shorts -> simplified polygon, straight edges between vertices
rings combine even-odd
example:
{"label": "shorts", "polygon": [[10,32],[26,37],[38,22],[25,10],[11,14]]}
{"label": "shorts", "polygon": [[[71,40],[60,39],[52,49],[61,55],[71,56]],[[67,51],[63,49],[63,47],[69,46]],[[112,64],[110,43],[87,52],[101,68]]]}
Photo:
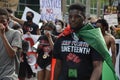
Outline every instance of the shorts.
{"label": "shorts", "polygon": [[[47,65],[49,66],[46,66],[46,68],[44,68],[49,71],[51,70],[51,64]],[[38,71],[41,71],[45,69],[43,69],[42,68],[38,66]]]}

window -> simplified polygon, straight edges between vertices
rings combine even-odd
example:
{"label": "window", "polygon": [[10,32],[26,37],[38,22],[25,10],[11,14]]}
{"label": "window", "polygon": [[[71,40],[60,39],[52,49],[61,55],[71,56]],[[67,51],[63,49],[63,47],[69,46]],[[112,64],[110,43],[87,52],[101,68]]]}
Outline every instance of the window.
{"label": "window", "polygon": [[76,1],[74,0],[67,0],[67,5],[70,5]]}
{"label": "window", "polygon": [[82,4],[86,4],[86,0],[79,0]]}

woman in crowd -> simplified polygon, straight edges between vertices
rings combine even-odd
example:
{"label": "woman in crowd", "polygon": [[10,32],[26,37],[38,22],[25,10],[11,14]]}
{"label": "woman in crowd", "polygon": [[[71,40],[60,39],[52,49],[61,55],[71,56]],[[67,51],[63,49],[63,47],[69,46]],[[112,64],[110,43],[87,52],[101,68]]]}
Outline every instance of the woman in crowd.
{"label": "woman in crowd", "polygon": [[53,23],[50,22],[46,23],[44,26],[43,24],[42,31],[43,29],[43,34],[39,37],[38,42],[39,40],[39,45],[37,49],[38,55],[37,63],[39,67],[38,75],[36,76],[38,76],[38,80],[49,80],[50,78],[51,65],[52,53],[54,43],[53,43],[55,40],[55,38],[52,33],[53,33],[55,29],[55,25],[54,27]]}

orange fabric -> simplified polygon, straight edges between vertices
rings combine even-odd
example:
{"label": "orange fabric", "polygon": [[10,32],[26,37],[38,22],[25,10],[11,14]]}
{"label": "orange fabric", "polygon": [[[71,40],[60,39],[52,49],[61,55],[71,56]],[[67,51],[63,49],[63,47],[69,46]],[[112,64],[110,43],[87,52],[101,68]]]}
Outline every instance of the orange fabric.
{"label": "orange fabric", "polygon": [[63,36],[66,36],[73,32],[70,27],[70,25],[68,25],[64,30],[58,37],[59,38]]}
{"label": "orange fabric", "polygon": [[52,58],[51,69],[51,79],[49,80],[54,80],[54,70],[56,62],[56,59]]}

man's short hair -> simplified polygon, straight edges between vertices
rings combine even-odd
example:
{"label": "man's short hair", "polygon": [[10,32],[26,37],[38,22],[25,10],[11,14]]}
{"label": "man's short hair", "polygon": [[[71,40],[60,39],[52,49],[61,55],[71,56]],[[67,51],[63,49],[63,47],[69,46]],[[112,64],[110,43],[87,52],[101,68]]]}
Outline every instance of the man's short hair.
{"label": "man's short hair", "polygon": [[64,22],[61,20],[57,20],[56,19],[55,24],[58,22],[60,22],[62,26],[63,29],[64,27]]}
{"label": "man's short hair", "polygon": [[70,10],[74,10],[75,9],[81,11],[81,14],[85,17],[86,8],[85,5],[76,3],[72,4],[69,6],[68,13]]}
{"label": "man's short hair", "polygon": [[48,27],[54,30],[55,30],[55,25],[51,22],[47,22],[43,27],[43,29]]}
{"label": "man's short hair", "polygon": [[30,11],[28,11],[27,14],[30,13],[31,13],[32,17],[34,17],[34,13]]}
{"label": "man's short hair", "polygon": [[4,8],[0,8],[0,15],[5,15],[9,20],[9,15],[8,11]]}
{"label": "man's short hair", "polygon": [[96,23],[101,23],[102,26],[106,28],[105,29],[107,32],[109,28],[108,22],[104,19],[99,19],[99,21],[98,19]]}

